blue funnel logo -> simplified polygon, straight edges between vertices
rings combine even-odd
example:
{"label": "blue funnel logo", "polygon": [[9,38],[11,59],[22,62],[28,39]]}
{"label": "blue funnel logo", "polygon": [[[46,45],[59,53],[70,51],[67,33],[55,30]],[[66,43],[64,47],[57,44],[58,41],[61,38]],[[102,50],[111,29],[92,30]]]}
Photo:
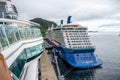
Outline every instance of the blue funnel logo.
{"label": "blue funnel logo", "polygon": [[61,20],[60,24],[63,24],[63,20]]}
{"label": "blue funnel logo", "polygon": [[73,16],[68,16],[67,23],[67,24],[71,23],[71,17]]}
{"label": "blue funnel logo", "polygon": [[6,1],[10,1],[12,0],[8,0]]}

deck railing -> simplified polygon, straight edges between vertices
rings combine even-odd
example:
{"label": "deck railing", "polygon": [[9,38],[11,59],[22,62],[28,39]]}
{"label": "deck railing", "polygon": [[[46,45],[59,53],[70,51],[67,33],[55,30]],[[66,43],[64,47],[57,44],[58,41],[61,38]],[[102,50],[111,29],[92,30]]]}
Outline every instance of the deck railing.
{"label": "deck railing", "polygon": [[[41,35],[42,37],[41,32],[39,28],[33,28],[40,25],[37,24],[29,21],[16,20],[15,22],[15,20],[1,19],[0,20],[0,24],[1,23],[0,26],[0,50],[3,49],[8,46],[18,41],[25,40],[27,40],[41,37]],[[2,23],[1,21],[3,21]]]}

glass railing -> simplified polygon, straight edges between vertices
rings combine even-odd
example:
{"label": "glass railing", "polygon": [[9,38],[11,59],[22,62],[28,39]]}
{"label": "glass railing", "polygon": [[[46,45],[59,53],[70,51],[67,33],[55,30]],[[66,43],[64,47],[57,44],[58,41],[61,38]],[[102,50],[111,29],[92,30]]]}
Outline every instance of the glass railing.
{"label": "glass railing", "polygon": [[[0,50],[2,50],[8,47],[12,44],[12,45],[17,42],[20,41],[33,39],[42,37],[40,29],[38,28],[40,25],[36,23],[28,21],[22,20],[16,20],[4,19],[0,19]],[[44,49],[44,45],[42,42],[41,44],[34,46],[26,48],[22,51],[15,61],[11,64],[9,68],[13,74],[14,73],[16,76],[16,77],[20,79],[21,76],[23,71],[24,71],[24,67],[26,63],[38,57],[39,56],[40,56]]]}
{"label": "glass railing", "polygon": [[26,40],[36,38],[41,37],[41,33],[40,29],[36,28],[32,28],[28,27],[30,28],[26,27],[27,28],[23,27],[24,28],[16,27],[6,26],[0,25],[0,49],[1,49],[9,45],[21,40]]}
{"label": "glass railing", "polygon": [[18,78],[20,79],[21,75],[22,77],[22,72],[24,68],[23,68],[25,64],[26,63],[34,59],[39,56],[40,56],[44,49],[43,46],[44,48],[43,44],[44,43],[40,44],[36,46],[31,47],[24,49],[13,63],[10,67],[9,69],[10,69],[12,73],[14,73],[17,77]]}

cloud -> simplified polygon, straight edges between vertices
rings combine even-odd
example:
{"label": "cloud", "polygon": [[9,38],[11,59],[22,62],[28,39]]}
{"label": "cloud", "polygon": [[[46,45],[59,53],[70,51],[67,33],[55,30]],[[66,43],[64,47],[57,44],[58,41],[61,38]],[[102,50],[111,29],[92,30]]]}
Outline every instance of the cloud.
{"label": "cloud", "polygon": [[112,23],[108,24],[105,24],[98,27],[114,27],[112,26],[116,27],[120,27],[120,23]]}
{"label": "cloud", "polygon": [[108,13],[110,14],[114,12],[114,10],[113,6],[111,6],[112,4],[107,0],[102,1],[100,0],[73,0],[75,1],[71,0],[56,0],[58,1],[54,0],[13,0],[17,7],[18,7],[18,11],[21,13],[23,13],[23,12],[29,15],[30,19],[31,18],[38,16],[39,16],[47,18],[58,18],[65,17],[71,15],[75,16],[76,17],[80,17],[80,20],[86,20],[91,19],[102,18],[106,16],[104,15],[108,15]]}
{"label": "cloud", "polygon": [[[72,21],[75,22],[88,22],[89,25],[90,23],[91,25],[98,24],[98,20],[106,24],[108,24],[103,21],[113,20],[111,22],[119,21],[120,19],[120,1],[118,0],[13,0],[13,3],[17,6],[19,14],[21,18],[30,19],[37,17],[39,17],[50,20],[57,22],[59,25],[59,23],[62,18],[65,22],[68,15],[69,17],[69,15],[73,16]],[[95,24],[91,24],[92,23],[94,23]],[[92,22],[90,21],[94,21]],[[103,25],[102,23],[101,25]]]}

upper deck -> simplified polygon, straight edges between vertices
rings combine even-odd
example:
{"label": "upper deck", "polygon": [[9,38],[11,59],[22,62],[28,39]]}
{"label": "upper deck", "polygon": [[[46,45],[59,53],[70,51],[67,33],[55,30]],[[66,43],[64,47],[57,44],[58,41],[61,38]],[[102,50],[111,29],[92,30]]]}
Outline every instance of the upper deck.
{"label": "upper deck", "polygon": [[47,34],[49,35],[47,36],[52,38],[52,39],[57,41],[61,43],[67,47],[68,48],[75,48],[73,49],[78,48],[84,48],[84,49],[88,48],[86,49],[90,48],[94,48],[94,46],[92,46],[92,45],[89,38],[87,30],[87,27],[79,25],[80,24],[68,24],[64,25],[61,25],[55,28],[49,30],[48,32],[50,32],[48,33],[52,32],[50,33],[54,35]]}
{"label": "upper deck", "polygon": [[18,12],[16,7],[14,7],[16,6],[12,4],[10,0],[0,0],[0,18],[13,19],[15,19],[16,20],[18,16]]}
{"label": "upper deck", "polygon": [[78,24],[69,24],[65,25],[61,25],[55,28],[53,28],[53,31],[69,31],[74,30],[77,31],[75,30],[82,31],[86,31],[87,29],[87,28]]}

